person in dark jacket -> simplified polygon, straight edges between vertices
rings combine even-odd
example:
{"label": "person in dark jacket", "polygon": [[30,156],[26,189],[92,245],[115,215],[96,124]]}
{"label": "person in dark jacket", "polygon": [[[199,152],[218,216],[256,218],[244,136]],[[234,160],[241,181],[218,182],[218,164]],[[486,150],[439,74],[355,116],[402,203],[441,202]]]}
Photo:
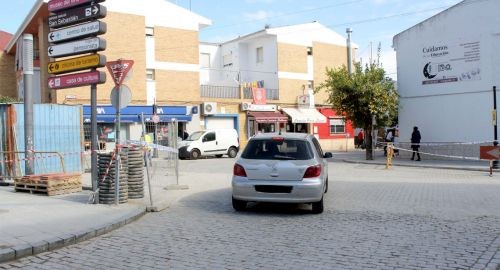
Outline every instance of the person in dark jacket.
{"label": "person in dark jacket", "polygon": [[417,160],[415,161],[421,161],[420,155],[419,152],[420,143],[421,139],[421,135],[418,129],[419,128],[415,126],[413,129],[413,131],[411,137],[411,146],[413,151],[411,160],[414,160],[415,156],[415,152],[417,155]]}

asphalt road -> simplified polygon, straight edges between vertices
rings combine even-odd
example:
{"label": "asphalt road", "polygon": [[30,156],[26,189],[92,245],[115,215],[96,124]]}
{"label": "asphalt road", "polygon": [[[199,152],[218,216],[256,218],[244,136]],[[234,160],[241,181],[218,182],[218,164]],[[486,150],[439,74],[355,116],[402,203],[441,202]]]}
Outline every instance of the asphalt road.
{"label": "asphalt road", "polygon": [[230,183],[233,158],[181,161],[181,176],[193,191],[163,212],[149,214],[137,221],[113,232],[79,244],[0,265],[0,269],[22,268],[27,269],[500,269],[500,179],[488,177],[486,173],[480,172],[399,167],[388,170],[383,166],[330,162],[330,189],[325,199],[325,212],[320,215],[311,214],[309,205],[254,204],[246,212],[236,212],[232,209]]}

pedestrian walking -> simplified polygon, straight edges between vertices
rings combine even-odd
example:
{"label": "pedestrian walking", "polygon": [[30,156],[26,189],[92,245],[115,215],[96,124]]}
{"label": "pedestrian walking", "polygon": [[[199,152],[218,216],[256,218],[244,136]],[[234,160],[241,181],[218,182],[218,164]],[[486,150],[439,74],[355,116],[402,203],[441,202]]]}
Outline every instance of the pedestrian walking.
{"label": "pedestrian walking", "polygon": [[421,161],[419,150],[421,139],[421,135],[418,129],[419,128],[415,126],[413,129],[413,131],[411,137],[411,147],[413,151],[411,160],[414,160],[415,156],[415,152],[417,155],[417,160],[415,161]]}
{"label": "pedestrian walking", "polygon": [[360,148],[364,149],[364,134],[363,129],[361,129],[358,134],[357,136],[358,142],[358,148]]}

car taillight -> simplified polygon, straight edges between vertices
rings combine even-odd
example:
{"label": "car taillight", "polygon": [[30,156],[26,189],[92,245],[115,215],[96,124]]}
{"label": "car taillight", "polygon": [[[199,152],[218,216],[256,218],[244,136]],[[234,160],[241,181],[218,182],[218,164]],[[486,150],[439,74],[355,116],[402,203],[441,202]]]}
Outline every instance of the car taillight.
{"label": "car taillight", "polygon": [[321,165],[314,165],[316,166],[312,166],[308,167],[304,174],[303,178],[308,178],[319,177],[321,174]]}
{"label": "car taillight", "polygon": [[247,177],[247,175],[245,169],[243,168],[244,167],[238,164],[235,164],[233,168],[233,174],[234,176]]}

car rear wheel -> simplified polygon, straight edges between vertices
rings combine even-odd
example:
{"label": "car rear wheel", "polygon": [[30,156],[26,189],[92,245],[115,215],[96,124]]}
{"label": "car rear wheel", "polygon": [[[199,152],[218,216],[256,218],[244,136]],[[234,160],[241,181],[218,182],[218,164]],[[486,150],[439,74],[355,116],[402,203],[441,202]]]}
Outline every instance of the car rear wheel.
{"label": "car rear wheel", "polygon": [[319,214],[323,212],[324,210],[323,196],[320,201],[312,203],[312,213],[317,214]]}
{"label": "car rear wheel", "polygon": [[228,156],[231,158],[235,158],[237,154],[238,151],[237,150],[235,147],[230,147],[228,151]]}
{"label": "car rear wheel", "polygon": [[247,203],[246,201],[239,200],[232,197],[232,204],[233,208],[237,211],[244,211],[246,209]]}
{"label": "car rear wheel", "polygon": [[201,153],[200,152],[198,149],[193,149],[190,154],[190,158],[194,160],[198,159],[199,158]]}

